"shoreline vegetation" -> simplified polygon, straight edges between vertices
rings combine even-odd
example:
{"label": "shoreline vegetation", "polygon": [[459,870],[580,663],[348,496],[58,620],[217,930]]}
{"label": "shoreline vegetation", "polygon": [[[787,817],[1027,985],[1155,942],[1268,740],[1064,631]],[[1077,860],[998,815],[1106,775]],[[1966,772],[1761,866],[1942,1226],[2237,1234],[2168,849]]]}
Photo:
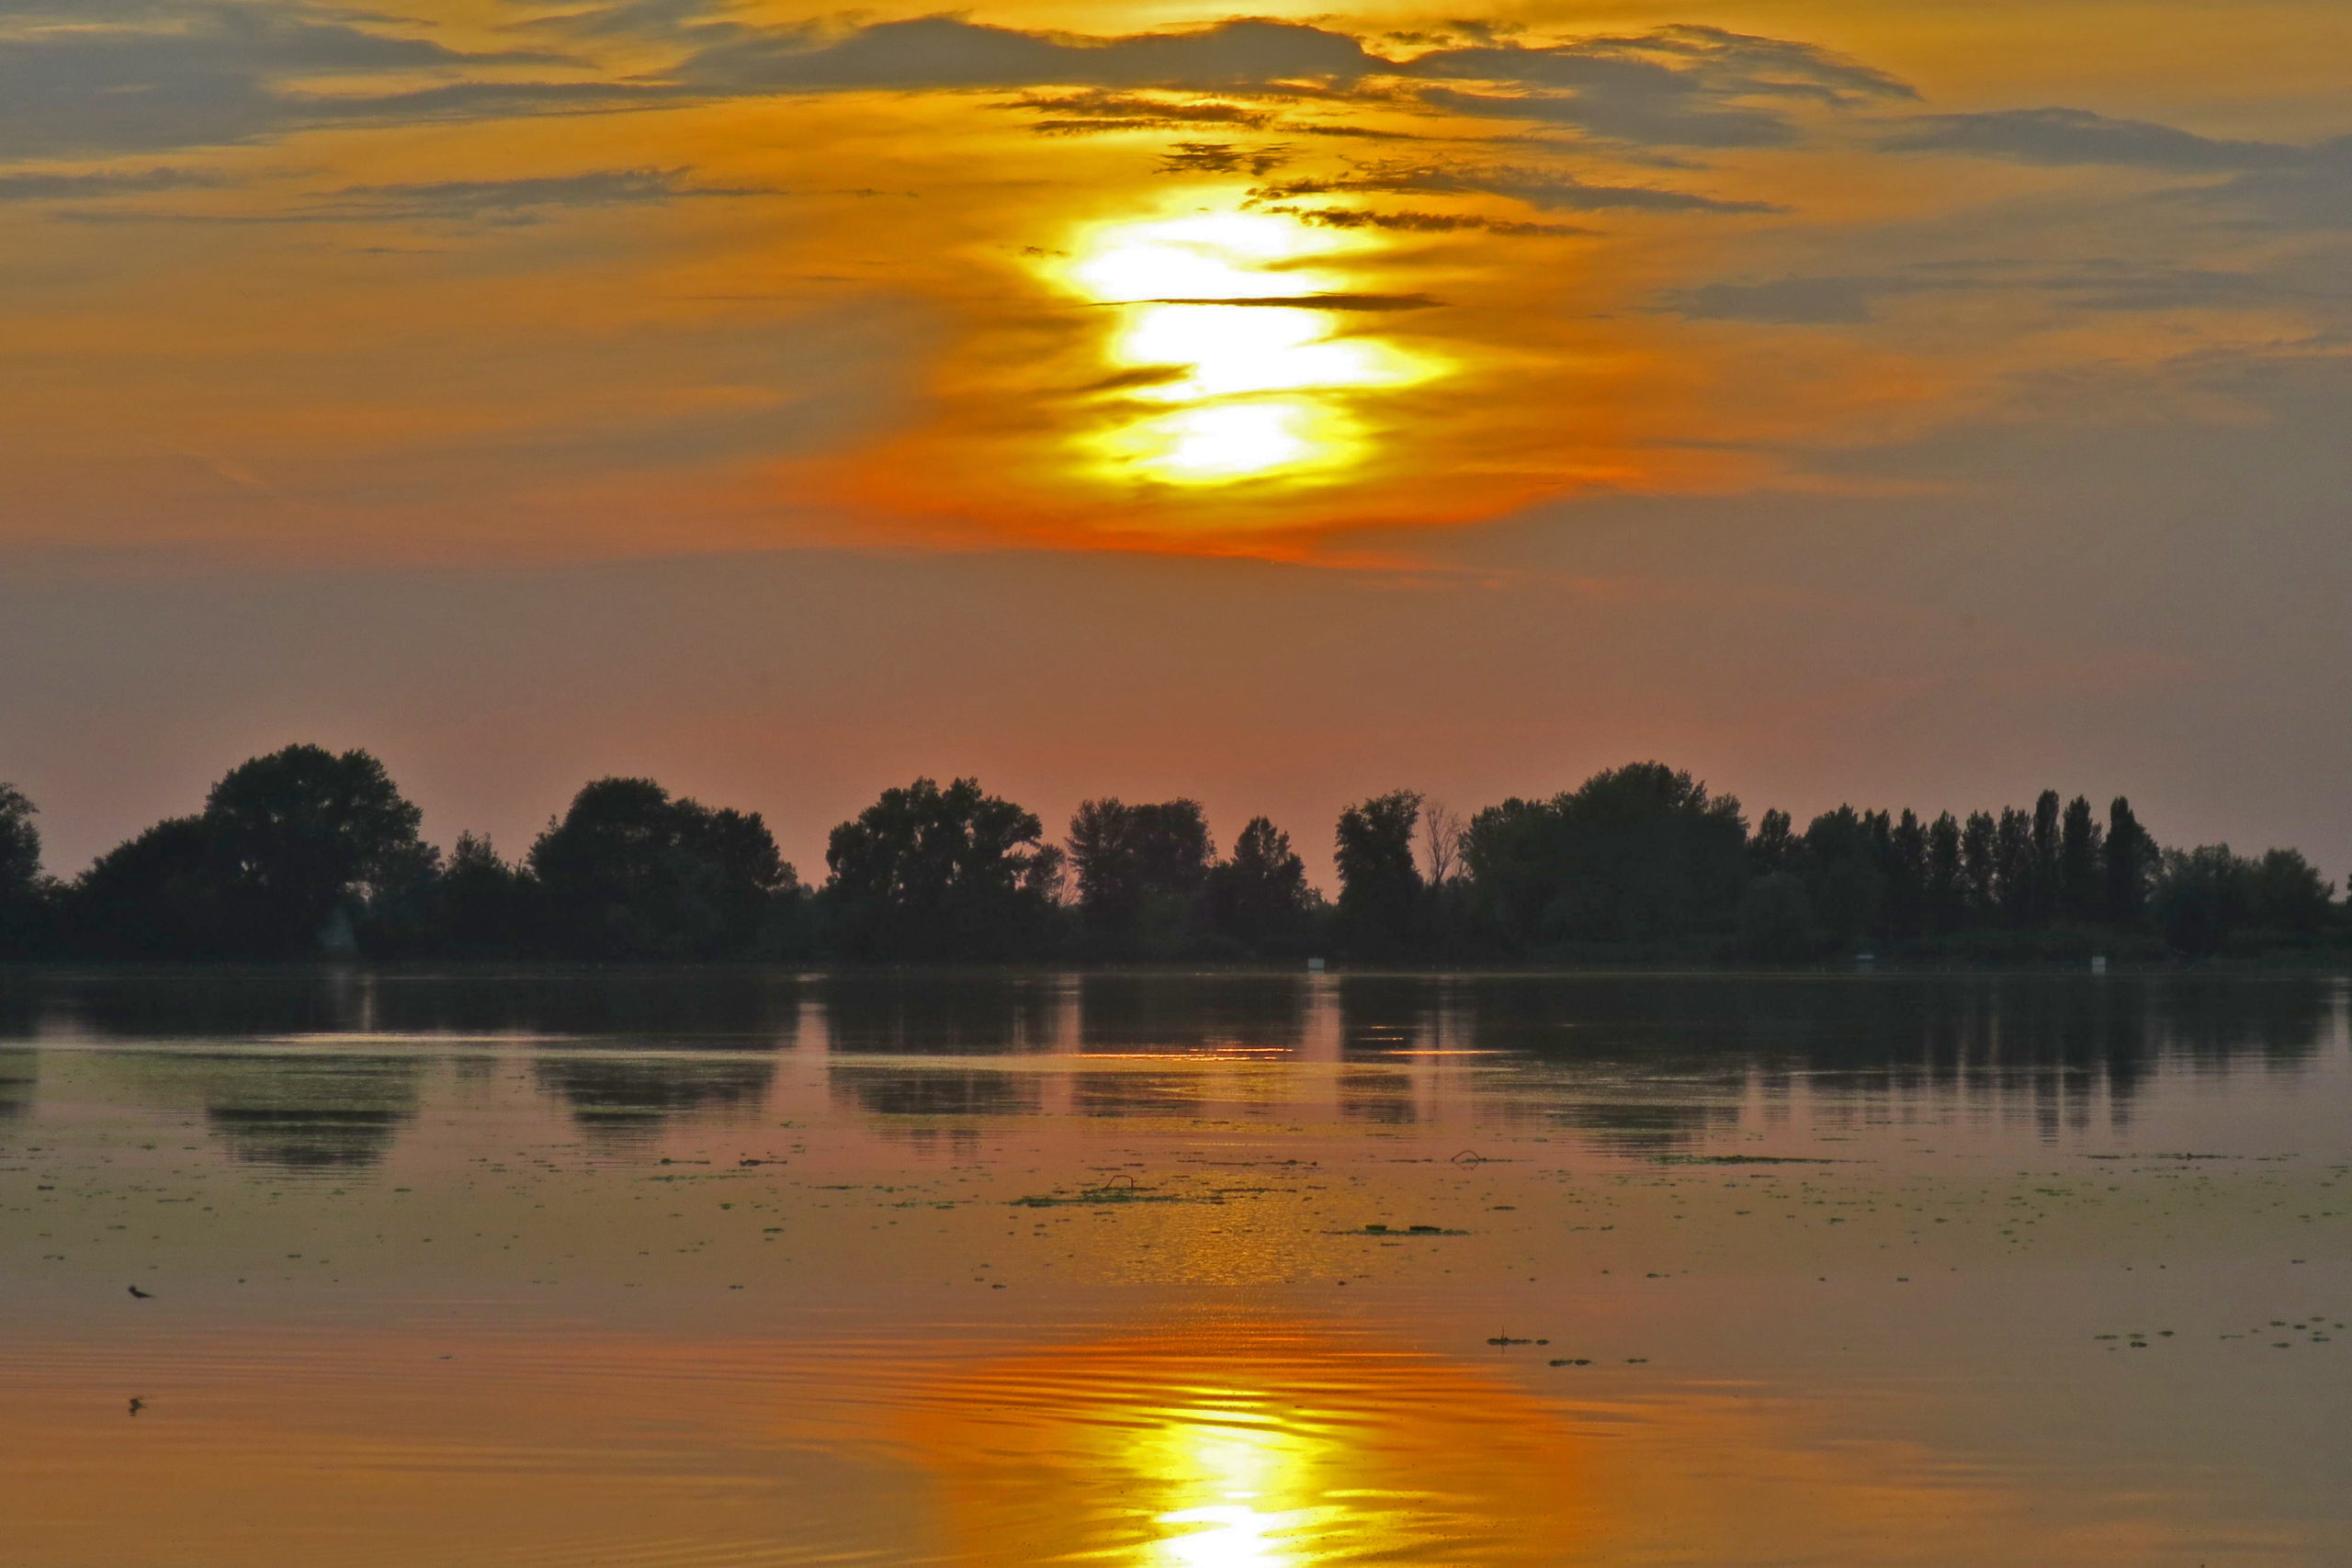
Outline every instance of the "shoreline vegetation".
{"label": "shoreline vegetation", "polygon": [[1340,895],[1324,898],[1285,830],[1254,817],[1220,858],[1199,802],[1086,800],[1055,843],[1037,816],[964,778],[894,788],[830,834],[823,881],[803,882],[758,814],[706,806],[639,777],[592,781],[516,860],[467,832],[446,853],[420,838],[421,815],[373,755],[297,744],[237,766],[212,787],[199,813],[154,824],[67,881],[43,873],[35,802],[0,783],[0,963],[74,965],[364,961],[399,965],[759,963],[808,965],[1295,966],[1312,959],[1391,969],[1647,971],[1821,966],[2077,968],[2101,958],[2121,971],[2208,962],[2270,969],[2341,968],[2352,955],[2352,912],[2301,852],[2162,848],[2120,795],[2101,813],[2082,795],[1956,817],[1840,807],[1799,828],[1776,809],[1749,823],[1738,801],[1657,761],[1608,770],[1547,800],[1510,799],[1464,818],[1409,789],[1371,796],[1340,812],[1331,837]]}

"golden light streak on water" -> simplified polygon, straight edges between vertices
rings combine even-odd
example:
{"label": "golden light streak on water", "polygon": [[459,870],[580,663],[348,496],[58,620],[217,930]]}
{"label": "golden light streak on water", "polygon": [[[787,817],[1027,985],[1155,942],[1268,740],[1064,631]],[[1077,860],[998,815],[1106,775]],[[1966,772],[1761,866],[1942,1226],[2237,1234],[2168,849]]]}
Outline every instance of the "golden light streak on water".
{"label": "golden light streak on water", "polygon": [[1233,1326],[1041,1348],[978,1367],[934,1388],[914,1412],[907,1439],[938,1488],[952,1560],[978,1568],[1021,1561],[1090,1561],[1125,1568],[1339,1568],[1339,1564],[1439,1558],[1464,1564],[1530,1565],[1555,1561],[1589,1512],[1577,1479],[1585,1440],[1559,1413],[1494,1378],[1388,1346],[1331,1337],[1328,1326],[1299,1324],[1250,1329]]}

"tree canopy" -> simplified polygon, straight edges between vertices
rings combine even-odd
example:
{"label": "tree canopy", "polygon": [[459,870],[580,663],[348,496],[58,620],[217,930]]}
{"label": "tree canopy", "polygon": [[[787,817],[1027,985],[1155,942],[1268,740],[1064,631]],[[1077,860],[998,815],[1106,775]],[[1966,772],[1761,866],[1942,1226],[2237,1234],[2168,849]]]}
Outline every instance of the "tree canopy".
{"label": "tree canopy", "polygon": [[[534,841],[526,863],[544,897],[548,933],[558,949],[572,956],[605,960],[632,958],[702,959],[752,955],[776,897],[797,884],[761,817],[676,797],[650,779],[612,777],[592,782],[578,792],[566,813]],[[469,874],[478,886],[489,873],[478,852]]]}
{"label": "tree canopy", "polygon": [[836,940],[843,953],[865,959],[1001,959],[1033,952],[1061,886],[1063,857],[1058,848],[1042,843],[1042,825],[1036,815],[985,792],[973,778],[958,778],[944,789],[927,777],[885,791],[876,803],[831,831],[827,851]]}
{"label": "tree canopy", "polygon": [[1415,860],[1415,835],[1423,797],[1416,791],[1396,790],[1359,802],[1342,811],[1335,829],[1336,865],[1340,886],[1337,912],[1347,941],[1367,955],[1386,957],[1401,954],[1417,938],[1424,884]]}
{"label": "tree canopy", "polygon": [[1701,931],[1729,919],[1747,875],[1747,828],[1736,798],[1714,795],[1690,775],[1650,761],[1606,771],[1546,802],[1510,799],[1477,813],[1468,829],[1464,858],[1483,914],[1511,941],[1521,943],[1645,942]]}
{"label": "tree canopy", "polygon": [[1068,838],[1069,862],[1077,885],[1080,910],[1091,929],[1114,944],[1134,943],[1147,920],[1157,928],[1159,947],[1180,942],[1214,864],[1214,847],[1204,810],[1197,801],[1183,798],[1159,803],[1129,805],[1110,797],[1084,801],[1072,817]]}
{"label": "tree canopy", "polygon": [[1765,810],[1751,831],[1737,799],[1656,761],[1605,770],[1547,799],[1509,798],[1461,821],[1409,789],[1371,795],[1341,810],[1332,829],[1338,901],[1326,906],[1290,836],[1264,816],[1250,818],[1220,861],[1200,801],[1089,798],[1071,816],[1066,851],[1046,841],[1038,815],[964,778],[893,787],[829,835],[825,884],[803,887],[759,813],[704,805],[641,776],[587,783],[514,863],[480,835],[461,832],[446,859],[420,837],[421,816],[373,755],[297,744],[232,768],[195,814],[164,819],[106,852],[69,885],[43,875],[33,801],[0,784],[0,955],[155,960],[282,960],[354,952],[369,957],[556,958],[597,962],[782,959],[905,963],[1276,959],[1322,953],[1373,963],[1554,963],[1591,957],[1808,963],[1868,952],[1927,960],[2067,957],[2098,951],[2182,958],[2346,943],[2352,924],[2330,881],[2292,848],[2242,857],[2224,845],[2164,851],[2120,795],[2101,817],[2084,794],[1959,814],[1834,806],[1798,828],[1787,811]]}
{"label": "tree canopy", "polygon": [[351,900],[368,900],[430,873],[437,857],[418,835],[423,812],[399,792],[380,761],[357,749],[336,754],[312,745],[293,745],[239,765],[212,787],[200,818],[235,946],[266,955],[299,956],[316,948],[332,918]]}

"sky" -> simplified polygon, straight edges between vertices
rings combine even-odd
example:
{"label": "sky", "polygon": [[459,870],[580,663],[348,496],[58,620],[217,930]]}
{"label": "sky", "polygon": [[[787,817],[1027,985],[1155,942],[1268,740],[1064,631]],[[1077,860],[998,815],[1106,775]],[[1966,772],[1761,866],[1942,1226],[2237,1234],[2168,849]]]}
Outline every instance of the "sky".
{"label": "sky", "polygon": [[1082,796],[1203,799],[1223,841],[1261,810],[1292,830],[1320,875],[1339,807],[1402,785],[1468,810],[1652,756],[1798,818],[1844,801],[1940,810],[2123,791],[2165,842],[2296,843],[2333,873],[2352,862],[2352,9],[2314,0],[1859,0],[1266,11],[1033,0],[953,12],[688,0],[0,0],[0,772],[40,803],[51,870],[68,874],[255,752],[299,739],[375,750],[445,843],[470,827],[514,853],[585,779],[622,772],[765,814],[805,877],[821,876],[824,831],[893,783],[972,773],[1059,825]]}

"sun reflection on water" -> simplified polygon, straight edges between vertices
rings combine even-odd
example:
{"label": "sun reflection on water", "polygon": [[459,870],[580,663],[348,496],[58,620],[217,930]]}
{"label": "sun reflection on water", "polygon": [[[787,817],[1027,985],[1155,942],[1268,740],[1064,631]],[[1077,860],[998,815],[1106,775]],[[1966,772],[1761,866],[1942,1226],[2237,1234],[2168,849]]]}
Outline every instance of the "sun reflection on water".
{"label": "sun reflection on water", "polygon": [[1086,439],[1092,466],[1103,476],[1186,486],[1329,478],[1364,460],[1373,443],[1357,403],[1363,394],[1425,382],[1443,368],[1432,356],[1362,331],[1345,310],[1318,301],[1351,299],[1346,259],[1378,242],[1364,236],[1323,234],[1271,213],[1227,212],[1097,225],[1083,232],[1070,258],[1055,269],[1059,285],[1118,314],[1103,350],[1124,389],[1108,420]]}
{"label": "sun reflection on water", "polygon": [[1138,1445],[1139,1468],[1159,1476],[1176,1497],[1201,1499],[1158,1514],[1152,1522],[1168,1531],[1147,1561],[1169,1568],[1296,1568],[1311,1560],[1293,1550],[1301,1532],[1335,1512],[1329,1506],[1264,1506],[1261,1504],[1298,1503],[1306,1482],[1295,1441],[1263,1425],[1201,1425],[1184,1420],[1187,1411],[1169,1411],[1173,1420],[1151,1430]]}
{"label": "sun reflection on water", "polygon": [[1275,1332],[1062,1347],[1014,1357],[934,1392],[918,1442],[952,1521],[953,1561],[976,1568],[1015,1562],[1084,1561],[1116,1568],[1328,1568],[1378,1560],[1523,1565],[1550,1561],[1583,1508],[1574,1483],[1581,1446],[1549,1411],[1463,1370],[1417,1357],[1340,1348]]}

